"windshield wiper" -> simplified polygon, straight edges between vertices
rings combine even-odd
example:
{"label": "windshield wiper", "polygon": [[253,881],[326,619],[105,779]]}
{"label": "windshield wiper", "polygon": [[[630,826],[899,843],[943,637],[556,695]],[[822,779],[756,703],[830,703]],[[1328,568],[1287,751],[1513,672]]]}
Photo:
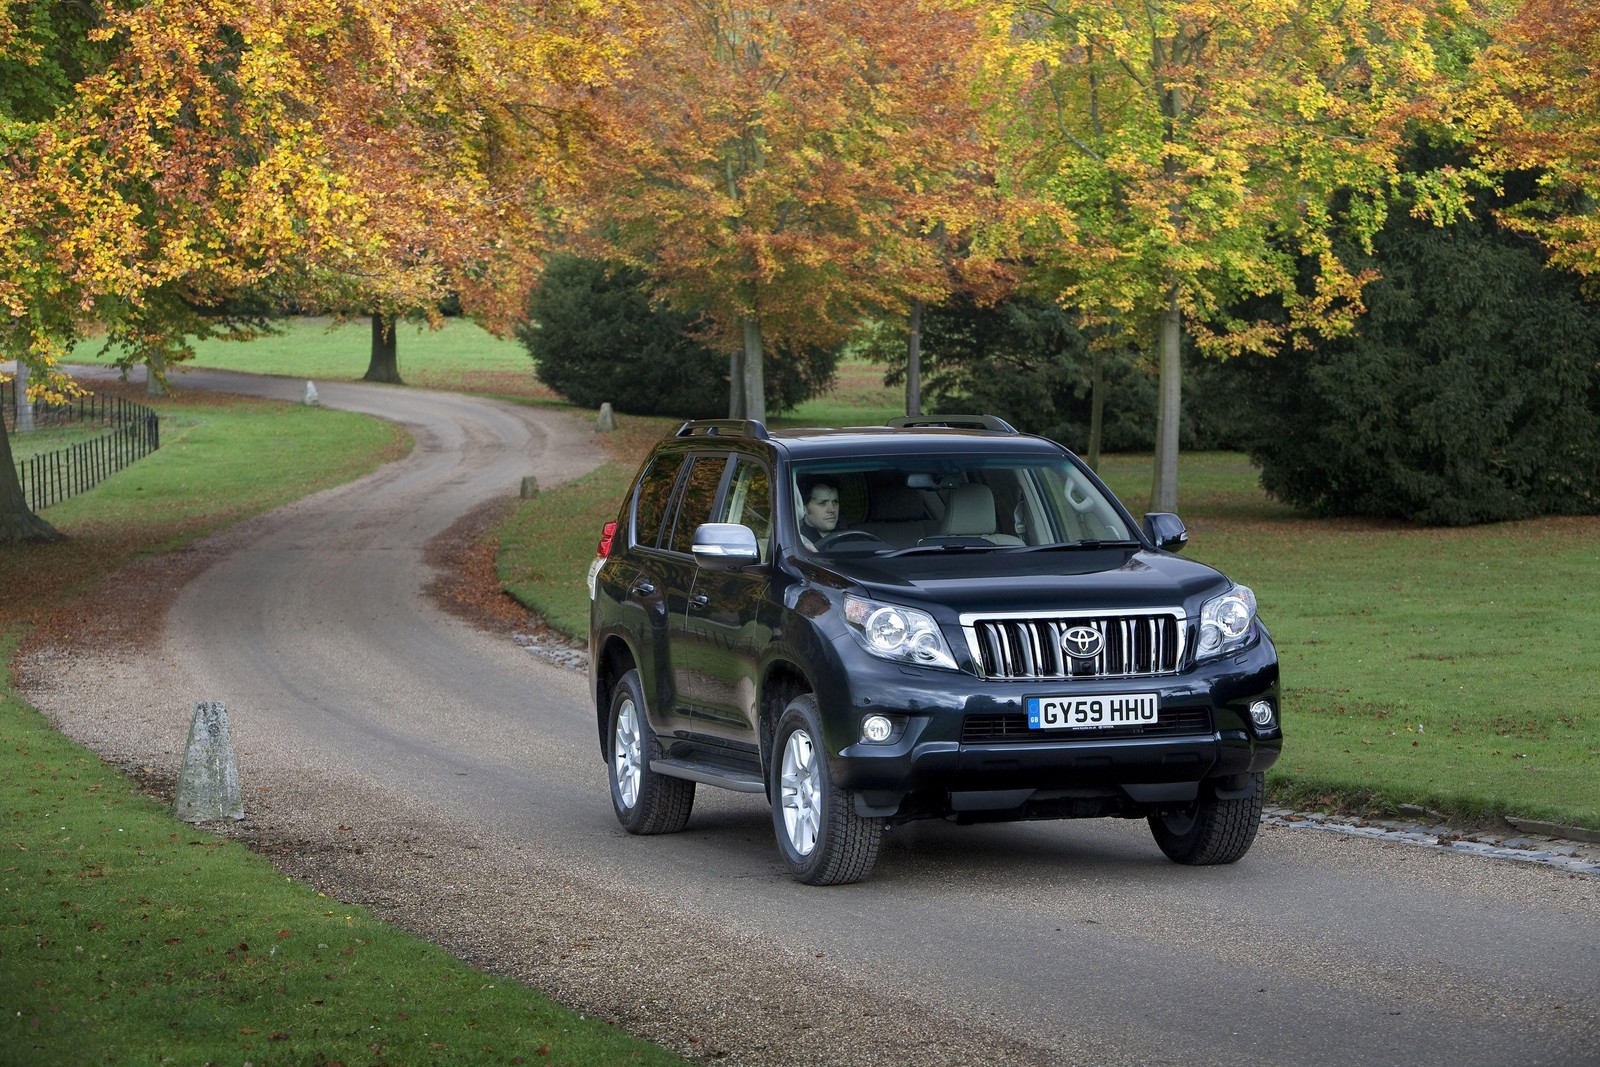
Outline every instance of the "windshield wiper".
{"label": "windshield wiper", "polygon": [[891,558],[917,554],[934,554],[938,553],[976,551],[983,552],[1015,547],[986,542],[982,543],[957,542],[939,544],[917,545],[884,554],[883,558]]}
{"label": "windshield wiper", "polygon": [[1032,552],[1082,549],[1089,550],[1108,548],[1141,548],[1140,542],[1129,539],[1084,539],[1070,542],[1061,542],[1024,547],[1021,551]]}

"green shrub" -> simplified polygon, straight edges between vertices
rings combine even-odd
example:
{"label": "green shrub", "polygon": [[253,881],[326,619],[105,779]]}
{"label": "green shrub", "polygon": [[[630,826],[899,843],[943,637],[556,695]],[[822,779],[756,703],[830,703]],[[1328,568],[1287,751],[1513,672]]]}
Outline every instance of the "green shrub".
{"label": "green shrub", "polygon": [[1537,248],[1481,219],[1442,227],[1399,213],[1376,242],[1374,265],[1383,277],[1366,288],[1368,311],[1354,336],[1257,362],[1236,379],[1254,411],[1247,449],[1262,469],[1262,486],[1284,502],[1321,514],[1390,517],[1438,525],[1461,525],[1545,515],[1600,512],[1600,311],[1584,302],[1574,278],[1546,268]]}
{"label": "green shrub", "polygon": [[[652,302],[646,276],[638,270],[571,256],[553,258],[528,302],[526,321],[517,327],[517,336],[535,361],[540,380],[579,407],[596,408],[608,401],[618,412],[691,418],[724,417],[729,411],[728,355],[708,348],[695,338],[695,318]],[[826,390],[831,384],[838,353],[815,348],[794,353],[780,349],[768,353],[765,370],[766,402],[770,412],[786,411]]]}

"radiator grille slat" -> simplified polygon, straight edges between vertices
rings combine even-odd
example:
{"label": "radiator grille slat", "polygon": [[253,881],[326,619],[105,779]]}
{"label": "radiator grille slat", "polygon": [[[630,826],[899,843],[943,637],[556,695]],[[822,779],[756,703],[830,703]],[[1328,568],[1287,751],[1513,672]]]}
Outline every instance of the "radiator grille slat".
{"label": "radiator grille slat", "polygon": [[[966,621],[974,652],[986,677],[999,680],[1081,679],[1148,676],[1175,673],[1180,668],[1182,656],[1182,617],[1169,612],[1091,617],[993,618]],[[1062,643],[1070,629],[1088,626],[1099,636],[1099,650],[1093,655],[1080,658],[1068,654]]]}

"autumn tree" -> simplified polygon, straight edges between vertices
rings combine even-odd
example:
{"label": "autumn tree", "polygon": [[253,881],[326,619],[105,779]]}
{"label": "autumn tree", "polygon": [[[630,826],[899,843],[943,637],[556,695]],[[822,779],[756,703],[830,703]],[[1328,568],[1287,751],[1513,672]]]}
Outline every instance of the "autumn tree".
{"label": "autumn tree", "polygon": [[540,267],[550,192],[571,185],[578,161],[571,149],[569,127],[582,105],[556,106],[551,91],[564,89],[580,101],[590,85],[611,75],[624,45],[630,5],[563,0],[535,5],[422,3],[385,6],[382,17],[354,24],[352,44],[331,58],[325,76],[335,89],[322,102],[325,136],[364,195],[366,235],[379,252],[377,263],[362,255],[313,262],[314,284],[302,288],[302,304],[371,318],[372,349],[366,380],[400,382],[395,330],[401,320],[440,322],[440,302],[450,300],[497,332],[508,332]]}
{"label": "autumn tree", "polygon": [[[1007,179],[1041,194],[1058,214],[1041,217],[1029,255],[1067,276],[1059,298],[1108,339],[1152,337],[1161,381],[1151,510],[1176,509],[1181,352],[1186,334],[1208,354],[1271,353],[1301,336],[1346,332],[1361,309],[1361,288],[1371,276],[1341,260],[1331,238],[1342,227],[1366,246],[1402,186],[1423,209],[1447,215],[1466,201],[1459,174],[1405,175],[1397,164],[1412,125],[1441,115],[1447,82],[1434,45],[1452,30],[1453,5],[1409,0],[1016,0],[991,9],[988,71],[1017,105],[999,114]],[[1238,312],[1247,300],[1272,295],[1281,315],[1253,319]],[[1073,241],[1055,256],[1054,231],[1070,224]]]}
{"label": "autumn tree", "polygon": [[705,316],[709,337],[730,354],[732,413],[763,419],[766,353],[836,343],[866,307],[907,307],[912,298],[937,299],[948,284],[932,234],[938,227],[960,232],[979,210],[949,194],[976,145],[964,71],[973,47],[973,21],[950,3],[895,0],[869,5],[832,0],[753,3],[746,0],[664,0],[649,7],[651,18],[626,77],[597,92],[585,195],[571,207],[574,227],[596,258],[616,259],[649,272],[663,297],[684,312]]}
{"label": "autumn tree", "polygon": [[[0,349],[31,366],[36,396],[73,388],[55,369],[68,345],[87,330],[104,328],[128,363],[162,364],[185,354],[196,312],[213,312],[246,295],[281,294],[304,306],[354,302],[377,309],[429,306],[447,291],[476,302],[489,321],[509,326],[532,271],[547,186],[570,182],[564,110],[542,106],[547,87],[580,85],[612,66],[629,6],[574,0],[538,5],[238,0],[155,0],[127,6],[7,4],[0,6],[0,46],[6,71],[21,71],[56,94],[44,104],[7,92],[0,141],[6,170],[0,185]],[[0,472],[0,516],[7,538],[40,535],[6,464]],[[39,22],[43,9],[87,12],[80,25]]]}
{"label": "autumn tree", "polygon": [[1504,225],[1540,237],[1551,251],[1552,263],[1588,278],[1591,291],[1600,285],[1600,104],[1600,6],[1568,0],[1524,0],[1514,6],[1508,18],[1493,25],[1494,39],[1476,63],[1472,119],[1487,166],[1499,171],[1528,170],[1538,174],[1539,194],[1500,214]]}

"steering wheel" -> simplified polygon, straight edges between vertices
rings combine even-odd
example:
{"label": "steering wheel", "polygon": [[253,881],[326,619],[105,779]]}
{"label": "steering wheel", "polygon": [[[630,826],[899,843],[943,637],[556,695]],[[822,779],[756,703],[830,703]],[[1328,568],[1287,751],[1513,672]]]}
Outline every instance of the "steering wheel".
{"label": "steering wheel", "polygon": [[861,530],[844,530],[831,533],[820,539],[817,543],[817,550],[830,548],[843,542],[855,540],[864,540],[883,543],[882,539],[867,531]]}

